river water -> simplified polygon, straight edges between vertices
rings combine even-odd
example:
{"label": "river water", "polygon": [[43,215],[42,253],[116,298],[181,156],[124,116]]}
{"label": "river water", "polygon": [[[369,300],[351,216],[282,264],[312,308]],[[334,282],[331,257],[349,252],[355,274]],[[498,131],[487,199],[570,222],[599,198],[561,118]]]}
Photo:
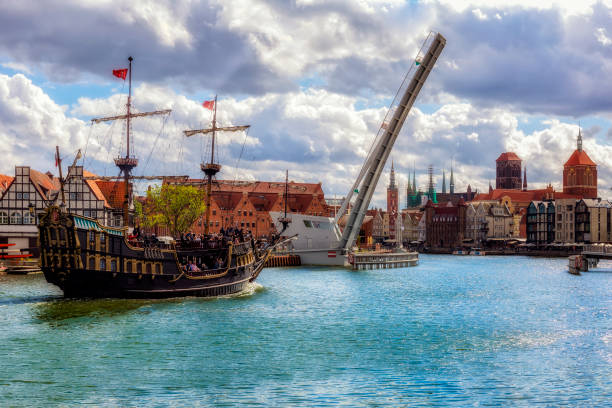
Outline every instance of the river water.
{"label": "river water", "polygon": [[237,406],[422,406],[510,405],[515,406],[604,406],[612,402],[612,272],[589,272],[577,277],[567,273],[567,260],[518,257],[460,257],[423,255],[417,268],[352,272],[344,269],[306,268],[267,268],[248,292],[237,296],[212,299],[189,298],[158,301],[122,300],[63,300],[59,290],[46,283],[43,276],[0,276],[0,406]]}

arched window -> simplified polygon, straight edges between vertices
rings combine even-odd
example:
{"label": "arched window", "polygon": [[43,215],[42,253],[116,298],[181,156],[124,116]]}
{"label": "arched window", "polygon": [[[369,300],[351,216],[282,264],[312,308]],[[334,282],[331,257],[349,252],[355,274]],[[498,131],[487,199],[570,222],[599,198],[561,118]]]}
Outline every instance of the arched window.
{"label": "arched window", "polygon": [[9,218],[8,213],[7,213],[3,211],[1,212],[0,213],[0,224],[8,224],[9,222]]}
{"label": "arched window", "polygon": [[142,263],[138,262],[137,265],[137,269],[136,267],[137,273],[142,273]]}
{"label": "arched window", "polygon": [[160,274],[161,272],[161,266],[160,264],[156,264],[155,268],[156,274]]}
{"label": "arched window", "polygon": [[111,272],[116,272],[117,270],[117,261],[113,259],[114,260],[111,260],[110,266],[111,268]]}
{"label": "arched window", "polygon": [[127,261],[126,264],[126,272],[131,273],[132,271],[132,261]]}
{"label": "arched window", "polygon": [[88,266],[90,270],[94,270],[95,268],[95,259],[96,258],[93,257],[89,258]]}
{"label": "arched window", "polygon": [[151,274],[152,270],[152,267],[150,263],[147,263],[146,266],[146,272],[147,274]]}
{"label": "arched window", "polygon": [[12,212],[10,218],[10,223],[13,224],[22,224],[22,218],[21,214],[17,212]]}
{"label": "arched window", "polygon": [[105,258],[101,258],[100,261],[100,270],[104,271],[105,269],[106,271],[106,260]]}

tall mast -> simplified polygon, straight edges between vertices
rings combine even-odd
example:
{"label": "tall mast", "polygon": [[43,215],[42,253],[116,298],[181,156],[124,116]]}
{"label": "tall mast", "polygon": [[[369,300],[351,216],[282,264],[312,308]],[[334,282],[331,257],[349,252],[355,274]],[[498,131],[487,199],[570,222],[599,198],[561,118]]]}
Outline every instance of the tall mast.
{"label": "tall mast", "polygon": [[59,150],[59,146],[56,146],[56,158],[58,165],[59,169],[60,187],[61,196],[62,204],[65,205],[65,198],[64,185],[62,171],[62,165]]}
{"label": "tall mast", "polygon": [[250,125],[239,126],[221,127],[216,127],[217,96],[215,96],[213,110],[213,116],[212,127],[208,129],[184,130],[185,137],[189,137],[198,134],[203,134],[212,133],[212,142],[210,163],[201,163],[200,168],[205,173],[207,180],[205,204],[206,202],[205,229],[205,234],[209,233],[211,207],[211,201],[212,179],[221,169],[221,165],[214,163],[214,156],[216,133],[218,131],[239,131],[248,129]]}
{"label": "tall mast", "polygon": [[130,201],[129,182],[132,169],[138,165],[138,159],[130,156],[130,136],[131,118],[164,114],[168,114],[172,111],[169,109],[157,111],[137,113],[131,113],[131,94],[132,72],[132,66],[133,56],[128,58],[129,64],[128,70],[129,82],[129,90],[126,108],[127,110],[126,115],[98,118],[90,120],[94,123],[99,123],[105,121],[109,121],[122,119],[126,119],[127,123],[126,134],[126,156],[114,159],[115,165],[122,171],[125,185],[124,192],[124,198],[122,207],[123,219],[123,227],[129,227],[129,205]]}

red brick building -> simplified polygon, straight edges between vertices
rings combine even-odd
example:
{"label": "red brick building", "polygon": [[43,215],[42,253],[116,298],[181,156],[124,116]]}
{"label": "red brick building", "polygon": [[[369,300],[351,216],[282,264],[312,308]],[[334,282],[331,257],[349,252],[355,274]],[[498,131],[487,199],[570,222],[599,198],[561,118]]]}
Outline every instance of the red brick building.
{"label": "red brick building", "polygon": [[[218,180],[213,182],[212,186],[211,213],[209,229],[210,233],[217,233],[222,228],[226,229],[231,226],[250,230],[258,237],[267,236],[276,232],[273,221],[269,213],[271,211],[283,212],[285,205],[285,182],[244,181]],[[289,182],[288,187],[287,212],[297,213],[321,216],[333,216],[326,203],[321,183],[303,183]],[[191,185],[206,190],[206,180],[198,179],[190,179],[185,181],[171,182],[172,184]],[[194,233],[203,234],[205,225],[204,215],[191,227]],[[158,231],[160,235],[165,231]]]}
{"label": "red brick building", "polygon": [[390,177],[390,183],[387,189],[387,212],[389,216],[389,239],[393,240],[396,239],[396,226],[398,214],[399,205],[398,200],[398,190],[397,186],[395,182],[395,176],[394,167],[392,162]]}
{"label": "red brick building", "polygon": [[496,160],[496,189],[512,189],[521,190],[521,172],[522,160],[513,152],[503,152]]}
{"label": "red brick building", "polygon": [[456,206],[449,203],[446,205],[436,205],[430,200],[425,207],[426,227],[426,246],[438,248],[453,248],[461,246],[465,237],[466,223],[466,211],[467,207],[464,200],[461,198]]}
{"label": "red brick building", "polygon": [[580,130],[579,131],[577,142],[577,148],[572,154],[565,164],[563,172],[563,192],[579,196],[583,198],[597,198],[597,165],[593,162],[582,148],[582,136]]}

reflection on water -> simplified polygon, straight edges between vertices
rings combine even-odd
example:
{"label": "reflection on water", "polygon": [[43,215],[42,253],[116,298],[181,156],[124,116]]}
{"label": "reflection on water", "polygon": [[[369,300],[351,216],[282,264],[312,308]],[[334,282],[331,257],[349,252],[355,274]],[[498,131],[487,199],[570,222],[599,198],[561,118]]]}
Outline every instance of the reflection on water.
{"label": "reflection on water", "polygon": [[[255,283],[249,283],[243,291],[235,294],[205,298],[189,297],[151,300],[143,299],[72,299],[40,297],[34,298],[12,299],[9,303],[36,303],[34,317],[43,322],[58,323],[64,320],[85,317],[97,318],[112,317],[128,313],[155,304],[157,308],[183,302],[208,302],[220,299],[247,299],[265,290],[261,284]],[[141,310],[141,313],[149,313],[149,310]]]}
{"label": "reflection on water", "polygon": [[51,301],[37,304],[35,307],[35,317],[40,320],[46,322],[60,322],[66,319],[70,319],[84,317],[109,317],[124,314],[132,311],[151,303],[151,301],[145,300],[104,299],[59,299]]}

